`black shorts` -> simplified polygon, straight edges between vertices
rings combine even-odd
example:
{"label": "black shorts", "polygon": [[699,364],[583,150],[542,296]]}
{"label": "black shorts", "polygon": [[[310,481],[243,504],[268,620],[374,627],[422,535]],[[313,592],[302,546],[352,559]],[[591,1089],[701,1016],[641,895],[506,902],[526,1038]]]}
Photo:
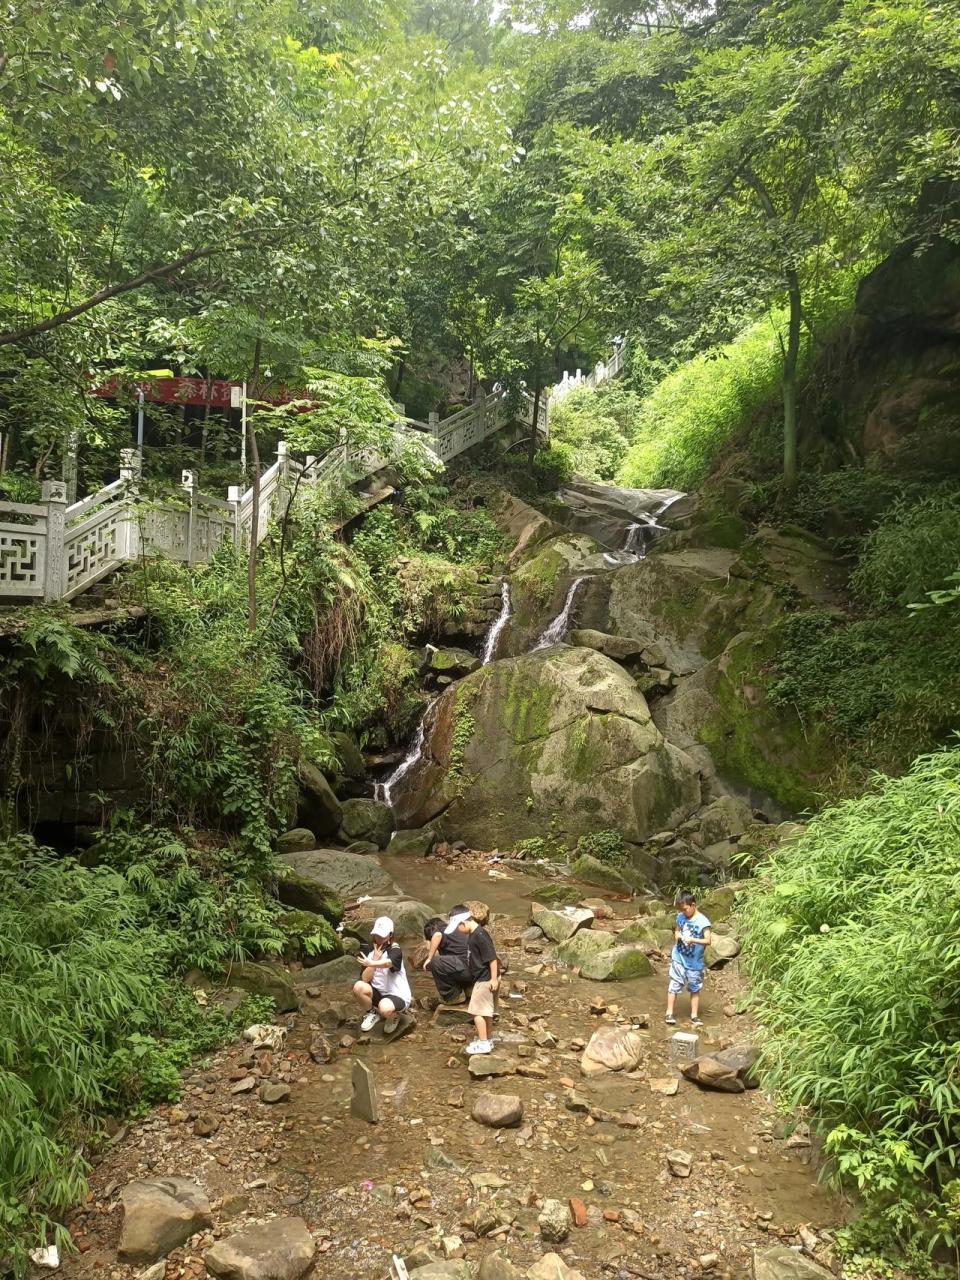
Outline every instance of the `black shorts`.
{"label": "black shorts", "polygon": [[407,1007],[407,1001],[395,994],[391,994],[380,991],[374,987],[372,989],[372,1007],[377,1010],[381,1000],[388,999],[392,1002],[397,1013],[404,1011]]}

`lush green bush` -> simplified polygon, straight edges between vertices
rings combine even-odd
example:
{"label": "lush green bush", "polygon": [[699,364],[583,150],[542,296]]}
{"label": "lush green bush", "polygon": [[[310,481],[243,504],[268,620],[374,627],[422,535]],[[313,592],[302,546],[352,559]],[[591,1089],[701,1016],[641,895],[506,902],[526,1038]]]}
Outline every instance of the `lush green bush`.
{"label": "lush green bush", "polygon": [[[228,910],[218,919],[213,906],[198,913],[189,911],[190,885],[151,885],[147,894],[141,893],[133,861],[122,872],[107,864],[90,870],[20,837],[0,843],[0,1255],[22,1266],[27,1249],[47,1242],[56,1232],[54,1217],[84,1196],[84,1140],[98,1112],[120,1112],[178,1096],[178,1073],[193,1052],[207,1050],[235,1033],[244,1018],[265,1013],[264,1004],[246,1005],[230,1020],[218,1010],[203,1011],[191,995],[168,979],[176,963],[204,950],[204,941],[188,936],[191,929],[223,935],[231,928]],[[166,912],[156,909],[164,896],[173,904]]]}
{"label": "lush green bush", "polygon": [[754,323],[727,346],[696,356],[669,373],[641,403],[634,430],[634,441],[627,451],[619,471],[619,482],[628,486],[692,489],[704,479],[719,451],[735,434],[745,431],[761,413],[777,418],[782,356],[777,330],[784,320],[780,314]]}
{"label": "lush green bush", "polygon": [[604,384],[595,390],[578,389],[565,396],[551,412],[551,434],[553,451],[564,454],[569,460],[572,471],[588,480],[600,482],[613,482],[633,436],[641,402],[639,395],[622,382]]}
{"label": "lush green bush", "polygon": [[918,753],[940,744],[960,721],[960,628],[955,618],[945,617],[942,610],[913,613],[901,610],[878,617],[840,619],[828,612],[810,611],[785,618],[777,632],[778,650],[767,688],[773,705],[795,709],[805,723],[827,722],[847,743],[853,760],[863,766],[899,770]]}
{"label": "lush green bush", "polygon": [[927,593],[944,586],[949,575],[960,567],[960,494],[955,489],[922,498],[897,502],[866,540],[852,582],[855,592],[866,603],[875,607],[920,603]]}
{"label": "lush green bush", "polygon": [[786,494],[780,477],[757,485],[743,508],[743,514],[756,522],[789,520],[821,536],[831,537],[845,549],[857,549],[864,536],[898,498],[923,496],[922,486],[899,473],[851,466],[828,472],[805,470],[800,473],[796,495],[791,497]]}
{"label": "lush green bush", "polygon": [[918,759],[909,774],[899,779],[879,778],[871,793],[823,811],[797,840],[770,853],[737,906],[755,1001],[763,1026],[763,1077],[788,1112],[808,1111],[824,1136],[834,1178],[857,1184],[867,1211],[847,1240],[854,1247],[880,1251],[892,1241],[904,1243],[917,1233],[954,1245],[960,1235],[960,1219],[956,1163],[960,1084],[956,1070],[960,1033],[960,747]]}

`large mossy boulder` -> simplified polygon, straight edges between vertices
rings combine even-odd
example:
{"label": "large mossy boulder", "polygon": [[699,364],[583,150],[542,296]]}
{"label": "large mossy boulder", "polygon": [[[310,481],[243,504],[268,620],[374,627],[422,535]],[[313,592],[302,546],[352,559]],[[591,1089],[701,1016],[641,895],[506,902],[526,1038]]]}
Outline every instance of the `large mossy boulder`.
{"label": "large mossy boulder", "polygon": [[608,631],[637,639],[649,638],[652,657],[658,648],[662,661],[654,663],[680,675],[691,674],[723,650],[727,642],[740,632],[777,617],[782,607],[769,584],[730,576],[738,557],[734,549],[712,546],[660,552],[610,573],[605,580],[608,592],[605,606]]}
{"label": "large mossy boulder", "polygon": [[395,936],[405,938],[415,937],[422,940],[424,924],[438,914],[427,903],[403,895],[375,896],[362,904],[362,909],[350,918],[347,932],[365,942],[369,939],[372,926],[377,918],[385,916],[393,921]]}
{"label": "large mossy boulder", "polygon": [[318,767],[307,761],[302,761],[298,767],[299,797],[297,807],[298,822],[320,836],[330,836],[336,834],[342,819],[342,807],[326,778]]}
{"label": "large mossy boulder", "polygon": [[629,843],[640,844],[655,833],[678,825],[700,805],[698,769],[684,753],[667,744],[653,722],[646,702],[622,667],[592,649],[557,647],[489,664],[437,699],[426,721],[425,751],[393,798],[397,816],[404,826],[423,824],[442,814],[443,829],[477,848],[512,847],[520,838],[537,836],[547,829],[559,830],[572,847],[580,837],[604,829],[616,830]]}
{"label": "large mossy boulder", "polygon": [[278,965],[245,961],[232,964],[224,978],[230,986],[247,992],[252,995],[267,996],[273,1000],[278,1012],[288,1012],[298,1008],[298,1002],[290,975]]}
{"label": "large mossy boulder", "polygon": [[573,878],[582,882],[604,888],[616,893],[630,894],[634,888],[620,870],[602,862],[591,854],[582,854],[572,864],[570,873]]}
{"label": "large mossy boulder", "polygon": [[591,958],[611,949],[616,945],[617,937],[612,931],[595,929],[584,929],[575,934],[569,939],[560,944],[557,949],[557,957],[560,962],[571,967],[579,967]]}
{"label": "large mossy boulder", "polygon": [[358,798],[345,801],[342,806],[341,832],[346,842],[366,841],[375,845],[380,849],[387,848],[394,826],[393,816],[389,806],[369,798]]}
{"label": "large mossy boulder", "polygon": [[308,875],[300,875],[286,862],[277,883],[277,899],[286,907],[320,915],[333,924],[338,924],[343,915],[343,902],[339,894],[319,883]]}
{"label": "large mossy boulder", "polygon": [[[303,906],[304,902],[289,901],[292,895],[284,893],[291,882],[304,886],[312,886],[318,897],[331,894],[347,899],[363,896],[391,895],[397,891],[390,875],[380,866],[375,857],[338,850],[317,849],[287,854],[280,860],[294,873],[289,880],[280,881],[280,900],[292,906]],[[317,908],[305,906],[308,910]]]}
{"label": "large mossy boulder", "polygon": [[580,977],[597,981],[623,981],[649,976],[653,973],[652,965],[641,947],[634,945],[619,945],[608,950],[602,951],[586,960],[580,967]]}

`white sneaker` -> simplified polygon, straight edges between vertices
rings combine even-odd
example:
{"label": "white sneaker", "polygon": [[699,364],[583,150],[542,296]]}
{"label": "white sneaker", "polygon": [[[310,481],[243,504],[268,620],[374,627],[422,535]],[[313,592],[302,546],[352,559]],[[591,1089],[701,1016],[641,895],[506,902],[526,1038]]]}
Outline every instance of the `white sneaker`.
{"label": "white sneaker", "polygon": [[493,1042],[490,1040],[485,1040],[477,1039],[468,1044],[464,1051],[467,1055],[488,1054],[493,1051]]}
{"label": "white sneaker", "polygon": [[383,1029],[384,1036],[390,1036],[396,1031],[399,1025],[399,1016],[395,1014],[395,1015],[384,1020]]}
{"label": "white sneaker", "polygon": [[363,1032],[370,1032],[376,1025],[380,1016],[376,1010],[372,1009],[365,1014],[361,1021],[359,1029]]}

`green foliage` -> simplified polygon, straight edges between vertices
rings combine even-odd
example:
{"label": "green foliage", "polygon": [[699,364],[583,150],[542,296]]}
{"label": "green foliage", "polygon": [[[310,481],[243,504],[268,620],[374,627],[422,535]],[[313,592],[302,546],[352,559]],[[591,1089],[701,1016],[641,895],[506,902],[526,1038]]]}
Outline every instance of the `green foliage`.
{"label": "green foliage", "polygon": [[600,482],[613,482],[632,439],[641,404],[640,397],[623,383],[616,382],[602,386],[595,391],[579,389],[567,394],[551,412],[551,436],[553,453],[564,453],[569,457],[572,471],[588,480]]}
{"label": "green foliage", "polygon": [[580,837],[575,848],[575,856],[588,855],[612,867],[622,867],[626,861],[627,851],[623,837],[620,832],[608,829],[602,829]]}
{"label": "green foliage", "polygon": [[749,890],[738,899],[738,915],[757,1008],[764,1027],[762,1067],[766,1084],[775,1089],[785,1110],[809,1109],[824,1132],[833,1177],[857,1184],[867,1210],[848,1242],[875,1251],[919,1236],[953,1246],[957,1240],[955,1124],[960,1105],[960,1087],[953,1069],[960,1040],[960,918],[956,909],[960,896],[960,748],[920,758],[904,778],[878,778],[870,793],[821,812],[798,839],[771,853],[758,868]]}
{"label": "green foliage", "polygon": [[783,323],[783,314],[751,325],[730,344],[689,360],[668,374],[642,402],[636,417],[632,443],[619,469],[618,482],[632,487],[670,487],[688,491],[704,479],[721,450],[730,440],[755,424],[761,414],[775,414],[781,355],[778,333]]}
{"label": "green foliage", "polygon": [[943,587],[949,575],[960,563],[960,495],[956,490],[927,496],[921,499],[896,503],[884,519],[867,538],[852,580],[853,589],[865,604],[882,608],[897,604],[906,605],[920,602],[924,595]]}
{"label": "green foliage", "polygon": [[468,701],[462,688],[457,688],[455,695],[454,723],[447,774],[450,779],[459,778],[462,774],[465,752],[476,730],[476,720],[469,708]]}
{"label": "green foliage", "polygon": [[[235,1034],[244,1017],[266,1010],[246,1003],[230,1020],[218,1010],[200,1010],[193,997],[168,979],[176,964],[203,944],[176,931],[196,928],[185,905],[188,891],[183,884],[166,892],[178,905],[165,916],[155,913],[155,901],[140,892],[130,865],[125,874],[107,864],[90,870],[20,837],[0,843],[0,1134],[0,1250],[22,1267],[26,1250],[59,1234],[53,1218],[83,1197],[85,1168],[82,1141],[100,1111],[120,1112],[178,1095],[178,1073],[193,1052],[209,1049]],[[229,927],[207,919],[207,928]]]}

